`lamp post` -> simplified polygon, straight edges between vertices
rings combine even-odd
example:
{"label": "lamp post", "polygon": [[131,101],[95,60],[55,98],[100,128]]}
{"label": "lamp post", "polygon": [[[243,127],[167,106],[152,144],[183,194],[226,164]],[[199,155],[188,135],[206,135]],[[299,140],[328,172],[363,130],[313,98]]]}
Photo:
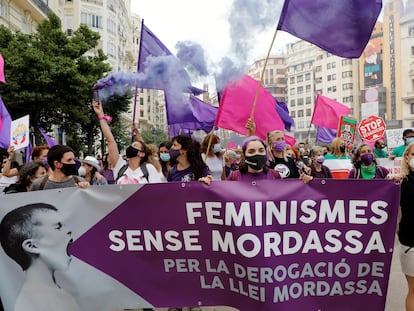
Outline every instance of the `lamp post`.
{"label": "lamp post", "polygon": [[157,131],[154,127],[151,132],[153,136],[153,143],[156,144],[156,141]]}

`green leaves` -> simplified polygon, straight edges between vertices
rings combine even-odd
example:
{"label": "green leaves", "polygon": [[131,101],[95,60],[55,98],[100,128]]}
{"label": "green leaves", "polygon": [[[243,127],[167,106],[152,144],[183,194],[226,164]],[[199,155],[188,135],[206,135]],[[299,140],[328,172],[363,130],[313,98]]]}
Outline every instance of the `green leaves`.
{"label": "green leaves", "polygon": [[[97,49],[100,33],[94,32],[85,25],[81,25],[74,33],[72,37],[68,37],[61,29],[61,20],[52,13],[38,26],[36,34],[13,33],[0,24],[0,52],[3,56],[5,61],[5,73],[7,84],[0,84],[0,93],[13,119],[29,114],[32,126],[39,125],[46,130],[50,129],[53,124],[63,128],[72,141],[78,144],[94,141],[93,137],[98,132],[99,124],[96,119],[89,104],[93,91],[93,85],[112,69],[106,62],[107,58],[101,49]],[[123,104],[117,104],[117,109],[110,114],[116,119],[119,114],[128,109],[128,96],[122,98]],[[89,51],[93,51],[92,56],[84,55]],[[78,150],[83,146],[71,146]]]}

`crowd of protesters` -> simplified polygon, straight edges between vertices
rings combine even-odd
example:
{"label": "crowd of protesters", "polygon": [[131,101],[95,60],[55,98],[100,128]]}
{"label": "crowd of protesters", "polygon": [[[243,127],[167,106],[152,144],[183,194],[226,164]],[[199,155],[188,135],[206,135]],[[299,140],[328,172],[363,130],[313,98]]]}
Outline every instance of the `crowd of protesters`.
{"label": "crowd of protesters", "polygon": [[393,176],[394,181],[401,183],[401,217],[398,234],[401,246],[400,251],[401,264],[409,287],[409,292],[406,300],[407,310],[414,310],[414,231],[414,213],[411,205],[414,199],[414,130],[408,129],[403,132],[403,145],[397,147],[391,152],[386,152],[384,139],[379,139],[372,144],[362,143],[357,146],[347,146],[343,138],[337,137],[329,144],[309,146],[307,142],[300,142],[294,146],[286,144],[284,132],[277,130],[269,132],[265,140],[255,136],[255,123],[249,119],[246,125],[248,133],[241,146],[228,149],[218,135],[210,133],[200,142],[189,135],[178,135],[158,145],[145,143],[134,123],[131,128],[136,137],[122,156],[115,139],[101,104],[95,100],[92,105],[98,119],[108,150],[102,157],[89,155],[82,159],[77,159],[73,149],[66,145],[44,146],[37,146],[33,149],[30,162],[22,165],[17,162],[14,147],[9,147],[7,151],[8,156],[3,159],[0,183],[2,194],[68,187],[86,188],[92,186],[103,186],[111,184],[131,184],[198,181],[208,184],[219,181],[245,181],[252,182],[257,180],[300,179],[309,184],[314,178],[334,178],[331,170],[324,164],[326,160],[348,160],[353,164],[348,174],[348,179],[390,179],[388,170],[378,164],[376,159],[402,157],[402,175]]}

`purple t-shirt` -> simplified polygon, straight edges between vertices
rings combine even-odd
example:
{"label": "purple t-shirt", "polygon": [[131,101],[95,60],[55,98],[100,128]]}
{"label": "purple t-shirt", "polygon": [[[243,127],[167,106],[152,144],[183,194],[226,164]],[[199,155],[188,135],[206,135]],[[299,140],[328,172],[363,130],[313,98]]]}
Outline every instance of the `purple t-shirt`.
{"label": "purple t-shirt", "polygon": [[[168,182],[175,181],[187,182],[194,181],[195,179],[195,175],[191,167],[189,167],[183,170],[177,170],[177,165],[174,165],[168,172],[167,176],[167,180]],[[201,177],[204,177],[210,174],[210,173],[207,166],[203,168],[203,173]]]}
{"label": "purple t-shirt", "polygon": [[278,172],[274,170],[269,169],[267,172],[261,171],[263,172],[255,173],[235,171],[231,172],[227,180],[236,181],[244,181],[251,182],[259,180],[273,180],[280,179],[280,176]]}

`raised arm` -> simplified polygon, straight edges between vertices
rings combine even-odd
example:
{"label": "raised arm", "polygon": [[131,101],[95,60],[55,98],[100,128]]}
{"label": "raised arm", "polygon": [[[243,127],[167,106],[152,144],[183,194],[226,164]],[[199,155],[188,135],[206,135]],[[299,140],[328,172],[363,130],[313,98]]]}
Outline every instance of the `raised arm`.
{"label": "raised arm", "polygon": [[131,126],[131,129],[134,135],[134,140],[136,141],[140,140],[138,141],[144,141],[140,132],[138,128],[136,126],[134,121]]}
{"label": "raised arm", "polygon": [[7,162],[5,164],[2,171],[3,176],[9,177],[18,176],[19,173],[17,168],[11,168],[11,163],[14,159],[14,146],[10,145],[7,150],[8,154]]}
{"label": "raised arm", "polygon": [[108,154],[110,162],[114,165],[116,164],[118,160],[120,155],[118,147],[116,142],[111,131],[110,127],[109,127],[107,118],[105,118],[105,116],[102,105],[97,101],[94,100],[92,103],[93,108],[98,117],[101,129],[108,146]]}

